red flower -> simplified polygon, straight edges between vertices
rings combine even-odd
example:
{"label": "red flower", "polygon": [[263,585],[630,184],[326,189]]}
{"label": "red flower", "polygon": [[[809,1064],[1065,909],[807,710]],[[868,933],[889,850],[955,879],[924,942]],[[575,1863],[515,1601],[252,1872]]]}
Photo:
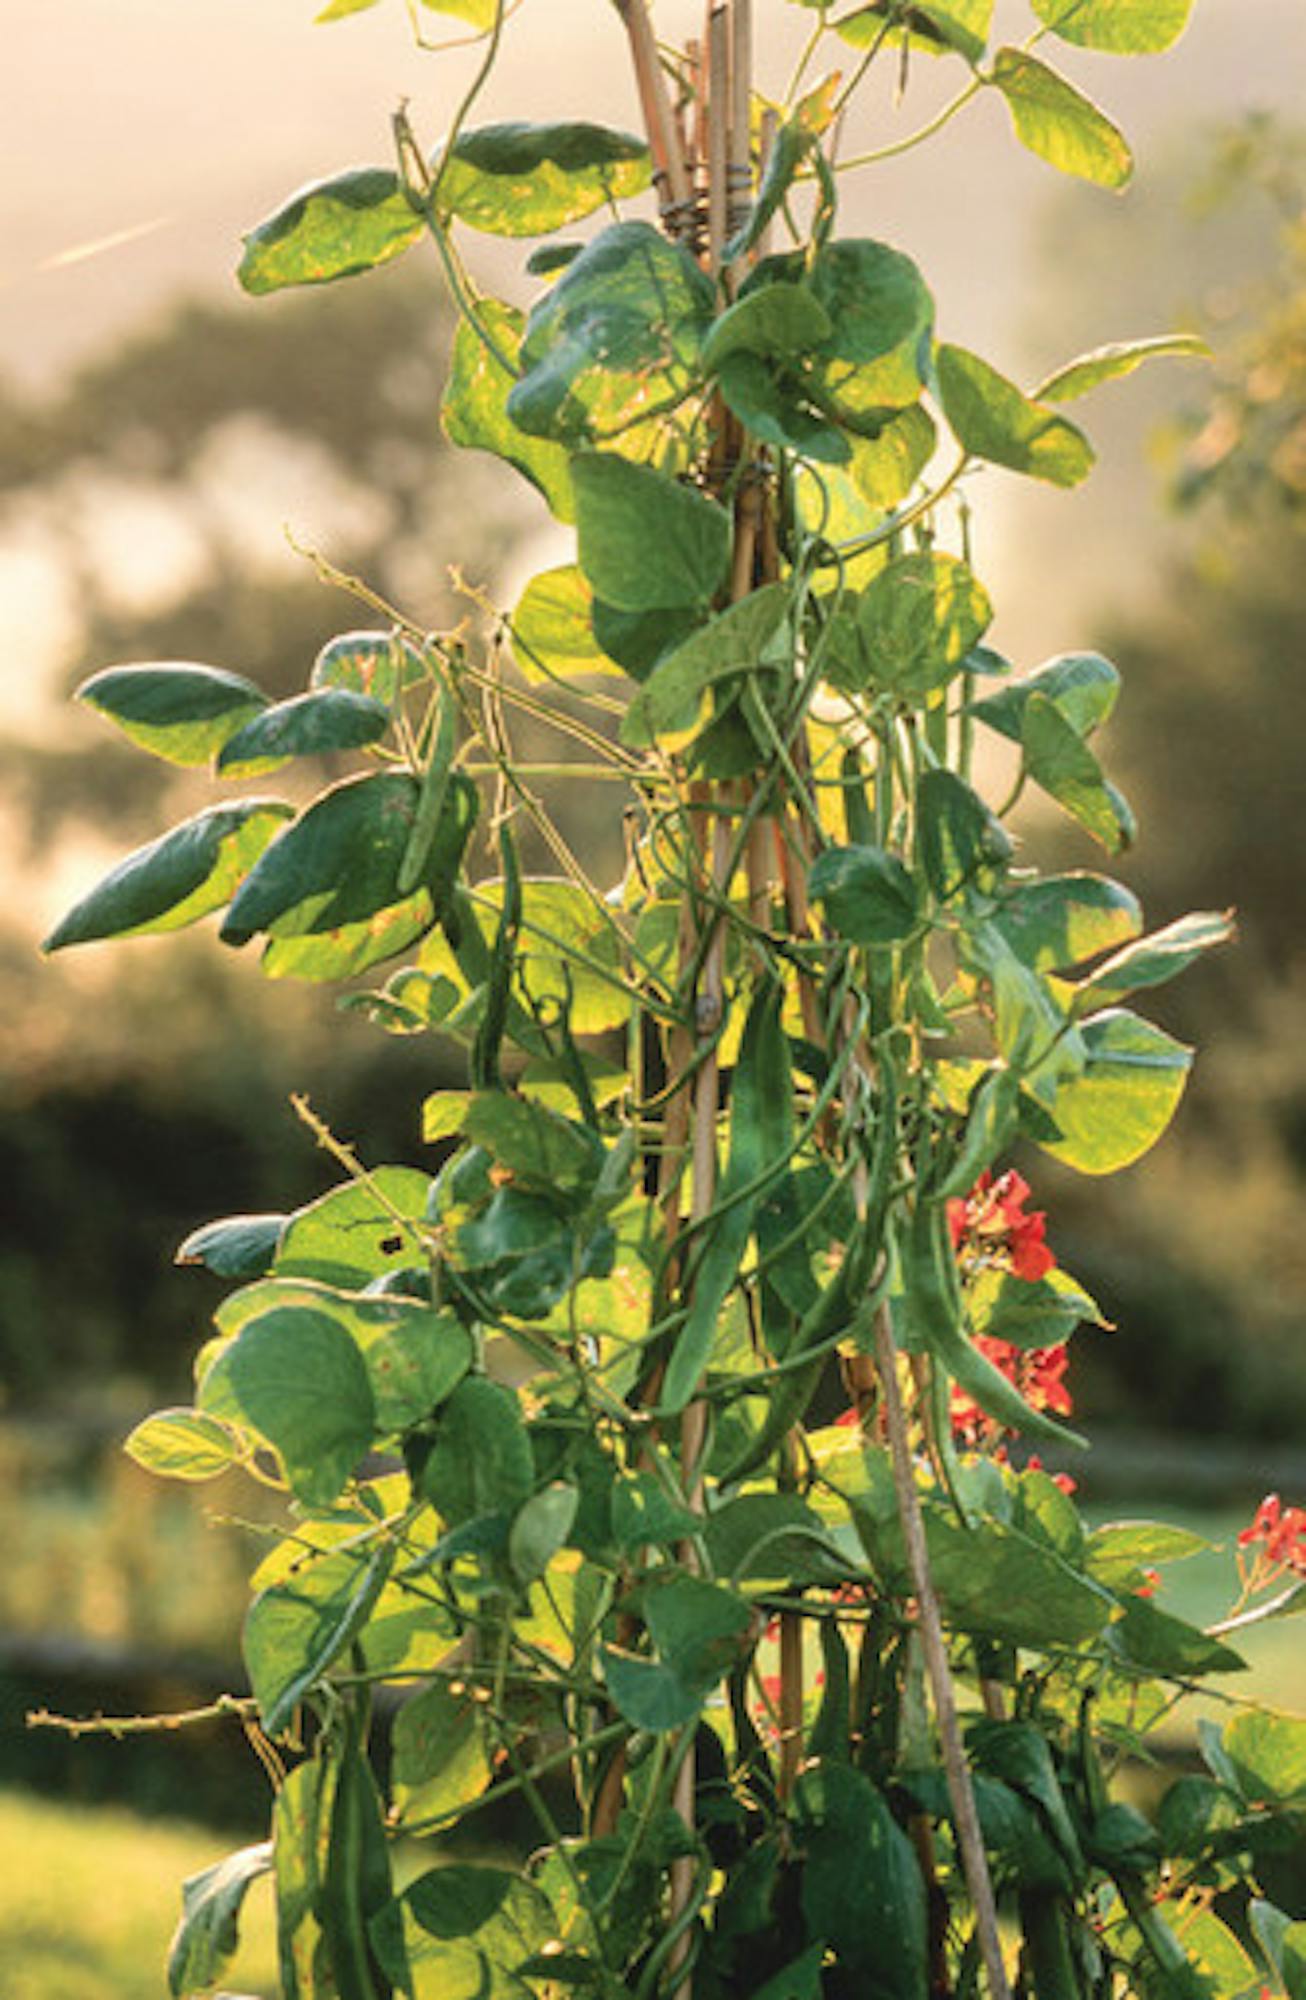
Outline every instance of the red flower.
{"label": "red flower", "polygon": [[1036,1281],[1055,1268],[1055,1258],[1045,1242],[1046,1215],[1043,1211],[1024,1212],[1031,1190],[1020,1174],[1010,1169],[996,1180],[986,1171],[965,1199],[948,1202],[948,1219],[954,1247],[963,1263],[991,1265],[1006,1269],[1023,1280]]}
{"label": "red flower", "polygon": [[[1028,1351],[1002,1340],[977,1335],[974,1345],[1005,1375],[1033,1408],[1067,1416],[1072,1412],[1072,1399],[1064,1379],[1069,1358],[1065,1344]],[[955,1383],[951,1392],[951,1411],[954,1433],[960,1442],[974,1446],[992,1440],[1002,1427],[988,1415]]]}
{"label": "red flower", "polygon": [[1251,1524],[1238,1535],[1240,1548],[1263,1543],[1264,1553],[1256,1558],[1257,1571],[1264,1567],[1265,1574],[1259,1577],[1255,1587],[1262,1588],[1276,1570],[1291,1569],[1306,1576],[1306,1509],[1294,1506],[1283,1510],[1278,1494],[1270,1494],[1262,1501]]}

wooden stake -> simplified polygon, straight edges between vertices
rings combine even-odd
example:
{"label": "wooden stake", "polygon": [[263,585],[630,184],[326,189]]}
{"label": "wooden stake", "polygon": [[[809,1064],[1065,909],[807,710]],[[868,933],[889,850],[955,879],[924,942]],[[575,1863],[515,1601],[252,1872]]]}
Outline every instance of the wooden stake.
{"label": "wooden stake", "polygon": [[752,23],[752,0],[733,0],[731,20],[729,146],[727,193],[727,233],[731,236],[743,226],[752,198],[751,133]]}
{"label": "wooden stake", "polygon": [[693,190],[654,37],[643,0],[613,0],[627,30],[646,129],[653,157],[654,172],[664,224],[672,236],[693,235],[695,209]]}
{"label": "wooden stake", "polygon": [[728,171],[729,161],[730,10],[723,3],[710,7],[707,30],[707,266],[713,276],[720,268],[726,237]]}
{"label": "wooden stake", "polygon": [[[880,1304],[874,1319],[875,1356],[893,1465],[899,1514],[917,1606],[918,1620],[941,1745],[953,1821],[963,1872],[975,1912],[976,1932],[992,2000],[1011,2000],[1001,1949],[994,1897],[969,1768],[964,1752],[938,1604],[930,1568],[897,1369],[898,1360],[887,1304]],[[859,1203],[864,1196],[864,1169]]]}

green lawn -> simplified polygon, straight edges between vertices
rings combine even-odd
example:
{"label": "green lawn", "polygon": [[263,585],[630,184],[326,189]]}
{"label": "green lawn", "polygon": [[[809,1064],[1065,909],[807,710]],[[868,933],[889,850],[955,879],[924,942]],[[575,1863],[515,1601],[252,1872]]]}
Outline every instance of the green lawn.
{"label": "green lawn", "polygon": [[[1086,1509],[1092,1526],[1108,1519],[1156,1518],[1200,1534],[1214,1544],[1208,1551],[1165,1567],[1162,1591],[1157,1600],[1161,1607],[1205,1627],[1227,1617],[1237,1593],[1236,1536],[1250,1517],[1250,1509],[1236,1514],[1229,1510],[1144,1503]],[[1273,1619],[1228,1636],[1227,1642],[1247,1660],[1247,1671],[1212,1678],[1211,1687],[1237,1697],[1306,1715],[1306,1612],[1292,1617]],[[1185,1703],[1182,1713],[1184,1727],[1191,1732],[1198,1714],[1218,1716],[1227,1711],[1215,1696]]]}
{"label": "green lawn", "polygon": [[[144,1821],[124,1811],[46,1803],[26,1795],[0,1791],[0,1992],[6,2000],[161,2000],[167,1991],[163,1965],[178,1910],[180,1880],[217,1860],[232,1842],[186,1825]],[[260,1880],[249,1892],[240,1953],[226,1982],[234,1992],[262,2000],[278,1994],[269,1884]]]}

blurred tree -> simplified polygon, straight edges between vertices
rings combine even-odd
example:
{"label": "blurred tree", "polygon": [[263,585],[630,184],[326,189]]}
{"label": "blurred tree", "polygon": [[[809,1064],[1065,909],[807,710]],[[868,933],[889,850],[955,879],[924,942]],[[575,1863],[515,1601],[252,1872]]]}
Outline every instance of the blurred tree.
{"label": "blurred tree", "polygon": [[[1086,1357],[1090,1397],[1127,1417],[1133,1392],[1165,1378],[1175,1422],[1299,1440],[1306,1415],[1306,1360],[1299,1334],[1306,1307],[1306,1240],[1299,1224],[1306,1184],[1306,883],[1296,816],[1306,727],[1306,158],[1306,135],[1257,117],[1174,164],[1190,184],[1189,226],[1168,243],[1115,221],[1077,244],[1078,284],[1145,301],[1159,324],[1180,310],[1202,321],[1216,357],[1212,372],[1188,375],[1159,437],[1181,526],[1143,601],[1099,614],[1097,640],[1123,670],[1124,694],[1111,726],[1115,765],[1153,830],[1127,871],[1158,916],[1202,903],[1237,907],[1241,939],[1175,995],[1167,1020],[1200,1044],[1199,1080],[1174,1139],[1147,1175],[1095,1193],[1096,1240],[1073,1244],[1074,1261],[1092,1266],[1125,1336]],[[1068,1230],[1075,1233],[1074,1186],[1062,1188]],[[1069,282],[1056,311],[1078,311]]]}
{"label": "blurred tree", "polygon": [[[187,304],[83,371],[43,407],[0,392],[0,536],[35,538],[68,606],[67,685],[102,666],[132,659],[186,658],[245,672],[275,696],[302,684],[307,661],[338,631],[380,622],[371,611],[320,581],[310,560],[288,547],[281,524],[427,625],[449,625],[461,615],[446,565],[456,559],[478,581],[497,575],[531,522],[517,501],[518,484],[490,459],[447,446],[438,422],[449,329],[429,274],[408,266],[366,286],[236,305]],[[48,742],[30,701],[23,729],[0,735],[8,893],[0,918],[6,1026],[0,1063],[0,1134],[6,1189],[0,1233],[0,1377],[11,1402],[66,1395],[72,1382],[120,1372],[184,1385],[209,1296],[201,1279],[166,1269],[164,1247],[242,1193],[249,1209],[294,1206],[334,1176],[290,1114],[274,1115],[291,1089],[305,1089],[343,1133],[365,1132],[370,1155],[416,1156],[420,1138],[410,1129],[414,1071],[433,1088],[431,1046],[387,1040],[363,1024],[327,1018],[321,993],[268,996],[252,958],[216,953],[209,935],[172,946],[166,1010],[151,1004],[139,967],[154,941],[142,940],[126,960],[38,963],[34,883],[61,870],[53,905],[99,861],[107,863],[209,798],[208,784],[135,754],[94,718]],[[294,797],[293,770],[274,782]]]}

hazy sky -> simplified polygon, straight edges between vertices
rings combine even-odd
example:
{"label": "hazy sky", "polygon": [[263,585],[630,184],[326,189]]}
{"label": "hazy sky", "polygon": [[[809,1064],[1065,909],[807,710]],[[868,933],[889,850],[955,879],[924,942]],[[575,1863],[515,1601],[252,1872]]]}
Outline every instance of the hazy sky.
{"label": "hazy sky", "polygon": [[[407,94],[420,131],[437,138],[471,59],[466,51],[437,59],[414,51],[400,0],[330,25],[313,26],[311,0],[0,0],[6,79],[0,196],[0,371],[40,383],[181,288],[227,288],[240,234],[300,183],[350,163],[389,159],[388,116]],[[980,101],[935,148],[849,184],[843,226],[911,243],[944,301],[965,309],[969,339],[1010,339],[1030,219],[1057,176],[1010,144],[1000,103]],[[1067,65],[1119,117],[1137,144],[1145,177],[1148,157],[1178,119],[1300,100],[1306,77],[1306,7],[1301,0],[1200,0],[1181,46],[1163,59],[1067,58]],[[524,0],[506,38],[506,58],[476,115],[542,117],[583,111],[612,123],[637,123],[620,26],[609,0]],[[808,9],[760,0],[770,26],[760,53],[761,82],[778,88]],[[878,143],[918,123],[923,99],[914,88],[903,112],[878,93],[849,132],[849,143]],[[655,19],[674,38],[700,21],[697,0],[660,0]],[[1017,35],[1029,24],[1028,6],[999,0],[999,15]],[[923,88],[954,77],[953,63],[921,64]],[[448,23],[427,14],[433,34]]]}
{"label": "hazy sky", "polygon": [[[349,165],[390,160],[389,115],[404,96],[420,135],[434,145],[477,60],[473,49],[435,57],[415,50],[401,0],[329,25],[313,25],[313,0],[0,0],[6,82],[0,161],[0,376],[41,393],[65,370],[189,291],[240,298],[232,277],[241,235],[304,182]],[[1038,216],[1070,184],[1012,142],[1004,106],[987,92],[936,143],[844,182],[841,232],[877,236],[912,251],[939,299],[940,328],[1029,382],[1069,357],[1029,344],[1035,286],[1053,276],[1032,254]],[[1000,643],[1052,652],[1084,638],[1078,626],[1098,604],[1081,580],[1108,574],[1118,595],[1147,574],[1150,486],[1140,449],[1145,390],[1136,380],[1110,392],[1115,423],[1139,412],[1125,455],[1137,466],[1127,506],[1105,475],[1069,498],[999,476],[984,486],[980,564],[1005,613]],[[1139,155],[1138,195],[1177,131],[1260,106],[1299,107],[1306,78],[1306,0],[1199,0],[1181,45],[1164,58],[1119,60],[1063,51],[1055,58],[1123,124]],[[522,0],[475,119],[585,115],[628,127],[639,124],[621,26],[609,0]],[[45,689],[80,658],[58,539],[70,531],[16,505],[0,511],[0,657],[22,668],[7,692],[7,717],[43,726]],[[904,107],[880,84],[848,123],[845,154],[910,133],[960,77],[957,63],[920,60]],[[757,0],[760,87],[778,95],[812,12],[777,0]],[[1079,186],[1064,213],[1064,256],[1075,257],[1076,219],[1137,199]],[[522,294],[523,247],[477,239],[489,278]],[[658,0],[654,18],[670,39],[700,26],[703,0]],[[1088,341],[1165,331],[1168,323],[1139,325],[1104,310]],[[1016,40],[1030,28],[1028,0],[998,0],[999,32]],[[124,525],[110,495],[97,522],[91,493],[81,533]],[[1041,575],[1057,576],[1053,618]],[[445,33],[449,18],[425,14],[432,35]],[[1046,561],[1047,533],[1060,539],[1056,562]],[[831,41],[830,65],[854,58]]]}

